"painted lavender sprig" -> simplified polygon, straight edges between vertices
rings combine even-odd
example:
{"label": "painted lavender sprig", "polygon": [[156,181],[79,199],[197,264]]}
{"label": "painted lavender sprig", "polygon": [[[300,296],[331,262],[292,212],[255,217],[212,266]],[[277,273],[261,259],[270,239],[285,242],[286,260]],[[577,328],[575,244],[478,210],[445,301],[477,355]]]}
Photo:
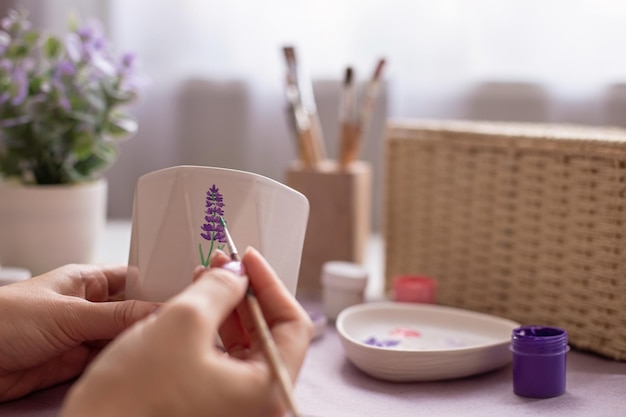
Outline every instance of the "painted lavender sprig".
{"label": "painted lavender sprig", "polygon": [[219,189],[214,183],[211,188],[206,192],[205,214],[204,218],[205,222],[202,226],[200,236],[204,239],[210,242],[210,247],[205,257],[201,242],[199,245],[199,252],[202,265],[206,267],[209,263],[211,254],[214,249],[215,242],[218,242],[218,249],[223,249],[226,242],[226,237],[225,232],[220,220],[224,213],[223,209],[225,205],[223,201],[223,196],[219,191]]}

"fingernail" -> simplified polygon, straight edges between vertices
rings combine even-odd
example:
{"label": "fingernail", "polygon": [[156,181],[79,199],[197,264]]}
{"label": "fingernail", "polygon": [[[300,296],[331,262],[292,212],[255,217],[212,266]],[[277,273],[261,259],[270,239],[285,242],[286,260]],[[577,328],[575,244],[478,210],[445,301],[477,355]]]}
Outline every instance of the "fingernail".
{"label": "fingernail", "polygon": [[230,261],[223,265],[222,266],[221,268],[228,270],[234,273],[239,276],[244,276],[245,274],[245,269],[242,263],[238,261]]}
{"label": "fingernail", "polygon": [[154,305],[151,309],[149,314],[154,315],[154,314],[158,314],[162,308],[162,305],[160,304],[156,305]]}
{"label": "fingernail", "polygon": [[194,282],[199,279],[203,272],[207,270],[207,268],[201,265],[197,265],[199,266],[196,266],[193,272],[192,278]]}
{"label": "fingernail", "polygon": [[226,255],[224,254],[226,253],[219,249],[214,249],[212,254],[211,255],[209,259],[212,259],[219,255]]}
{"label": "fingernail", "polygon": [[247,246],[244,252],[244,255],[248,253],[250,253],[254,252],[258,253],[258,249],[257,251],[253,246]]}

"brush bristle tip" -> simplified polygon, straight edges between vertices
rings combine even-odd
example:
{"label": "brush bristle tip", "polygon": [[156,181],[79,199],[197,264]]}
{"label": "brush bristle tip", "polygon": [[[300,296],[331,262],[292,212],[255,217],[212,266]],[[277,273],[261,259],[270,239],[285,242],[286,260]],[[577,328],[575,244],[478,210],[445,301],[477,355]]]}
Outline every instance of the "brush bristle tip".
{"label": "brush bristle tip", "polygon": [[347,67],[346,69],[344,81],[345,84],[350,84],[352,81],[354,75],[353,72],[353,68],[351,67]]}

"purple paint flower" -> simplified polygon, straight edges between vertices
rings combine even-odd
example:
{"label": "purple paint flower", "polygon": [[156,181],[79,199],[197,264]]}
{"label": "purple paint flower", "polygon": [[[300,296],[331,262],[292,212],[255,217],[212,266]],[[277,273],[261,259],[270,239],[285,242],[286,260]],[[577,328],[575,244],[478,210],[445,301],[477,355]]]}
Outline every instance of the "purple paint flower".
{"label": "purple paint flower", "polygon": [[220,221],[220,217],[224,215],[223,206],[224,208],[223,197],[214,183],[207,193],[206,200],[205,221],[207,222],[202,226],[202,230],[206,233],[201,233],[201,235],[205,240],[212,241],[217,241],[221,243],[226,243],[223,227]]}
{"label": "purple paint flower", "polygon": [[372,336],[364,341],[364,343],[371,346],[388,348],[386,347],[394,347],[400,344],[400,340],[392,339],[378,339]]}
{"label": "purple paint flower", "polygon": [[201,231],[200,236],[204,239],[211,242],[211,245],[208,253],[205,258],[201,243],[199,248],[202,264],[207,267],[215,242],[222,243],[222,244],[226,243],[226,237],[224,229],[221,223],[221,219],[224,214],[223,208],[225,205],[223,202],[223,197],[218,188],[214,183],[211,188],[207,191],[206,195],[204,224],[201,227]]}

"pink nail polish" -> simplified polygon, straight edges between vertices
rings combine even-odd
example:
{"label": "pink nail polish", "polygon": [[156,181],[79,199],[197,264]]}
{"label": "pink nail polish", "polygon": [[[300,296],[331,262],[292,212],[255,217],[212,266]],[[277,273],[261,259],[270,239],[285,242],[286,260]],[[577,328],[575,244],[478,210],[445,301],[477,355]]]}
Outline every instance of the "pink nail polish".
{"label": "pink nail polish", "polygon": [[242,263],[238,261],[230,261],[222,266],[222,268],[230,271],[234,273],[239,276],[244,276],[245,274],[245,269]]}

